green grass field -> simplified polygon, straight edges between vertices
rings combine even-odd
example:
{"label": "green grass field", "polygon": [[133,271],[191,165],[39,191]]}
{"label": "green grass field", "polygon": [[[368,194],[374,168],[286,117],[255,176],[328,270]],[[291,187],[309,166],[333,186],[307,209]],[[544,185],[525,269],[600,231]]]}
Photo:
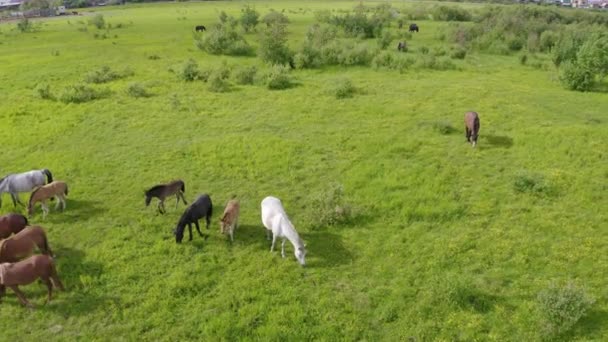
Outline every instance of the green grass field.
{"label": "green grass field", "polygon": [[[520,65],[517,57],[469,53],[456,70],[441,71],[414,69],[401,73],[362,67],[335,67],[292,71],[298,86],[276,92],[259,85],[235,86],[227,93],[211,93],[203,81],[183,82],[168,70],[192,57],[202,68],[226,64],[263,66],[259,58],[211,56],[196,48],[191,31],[196,24],[212,25],[221,10],[237,16],[244,2],[220,2],[148,4],[98,9],[109,23],[125,27],[110,30],[107,39],[95,39],[96,28],[80,29],[92,14],[43,20],[35,33],[18,33],[13,22],[0,24],[0,174],[46,167],[71,186],[65,213],[52,211],[44,221],[39,207],[30,221],[45,227],[67,292],[59,292],[50,304],[42,306],[47,289],[37,283],[21,288],[37,309],[23,309],[10,289],[0,305],[1,341],[48,340],[249,340],[530,341],[542,339],[537,295],[553,282],[575,281],[596,299],[590,310],[562,340],[608,340],[608,305],[606,287],[608,271],[608,96],[604,93],[583,93],[563,90],[555,72]],[[168,199],[166,216],[157,214],[153,205],[144,207],[144,189],[177,178],[185,180],[188,201],[208,192],[216,206],[209,239],[175,244],[172,231],[185,206]],[[270,251],[260,219],[260,201],[269,194],[280,198],[308,248],[307,267],[299,267],[288,244],[288,259]],[[32,90],[43,81],[55,94],[104,64],[118,70],[130,66],[134,75],[95,87],[111,90],[109,97],[77,105],[38,98]],[[359,2],[293,1],[252,3],[260,13],[284,9],[290,20],[290,47],[297,49],[318,9],[350,9]],[[316,228],[312,226],[310,201],[335,184],[344,186],[344,202],[354,208],[353,220],[345,224]],[[241,225],[232,244],[219,233],[219,216],[232,194],[241,199]],[[414,57],[421,46],[438,47],[445,43],[436,38],[447,22],[417,21],[422,31],[407,42]],[[481,126],[479,145],[474,149],[464,141],[463,115],[468,109],[480,112]],[[351,99],[337,99],[327,92],[338,77],[348,77],[360,91]],[[152,96],[134,99],[124,92],[130,82],[141,82]],[[519,180],[541,179],[540,191],[516,191]],[[14,209],[8,195],[4,193],[1,214],[25,209]],[[259,33],[250,33],[246,40],[255,43]],[[419,5],[399,2],[394,7]]]}

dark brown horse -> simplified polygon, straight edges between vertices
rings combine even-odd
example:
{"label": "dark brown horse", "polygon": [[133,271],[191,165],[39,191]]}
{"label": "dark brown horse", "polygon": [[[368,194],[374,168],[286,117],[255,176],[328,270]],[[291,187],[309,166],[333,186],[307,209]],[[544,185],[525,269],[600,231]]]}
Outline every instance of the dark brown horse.
{"label": "dark brown horse", "polygon": [[465,115],[465,134],[467,141],[471,143],[474,148],[477,143],[478,135],[480,127],[480,122],[479,118],[478,113],[474,112],[466,112]]}
{"label": "dark brown horse", "polygon": [[165,214],[164,200],[168,197],[172,195],[176,195],[176,210],[180,199],[180,197],[186,206],[188,204],[184,197],[185,187],[185,183],[181,180],[176,180],[167,184],[163,184],[157,185],[151,188],[145,192],[146,199],[145,203],[148,207],[153,197],[159,198],[158,209],[161,214]]}
{"label": "dark brown horse", "polygon": [[47,285],[48,293],[46,304],[51,300],[53,285],[61,290],[65,289],[57,274],[53,260],[50,256],[44,255],[35,255],[27,259],[14,263],[4,263],[0,264],[0,299],[6,294],[6,287],[11,288],[15,293],[23,305],[32,308],[34,306],[26,299],[24,294],[18,288],[19,285],[27,285],[33,282],[37,279],[41,279],[43,283]]}
{"label": "dark brown horse", "polygon": [[8,237],[12,234],[16,234],[28,225],[28,220],[24,215],[11,213],[6,215],[0,216],[0,239],[4,239]]}
{"label": "dark brown horse", "polygon": [[206,220],[206,228],[209,230],[212,214],[212,201],[208,194],[203,194],[196,199],[184,212],[180,218],[174,231],[177,243],[181,243],[184,235],[184,230],[187,224],[189,231],[189,241],[192,241],[192,223],[194,223],[197,231],[201,237],[204,237],[199,226],[198,220],[204,217]]}
{"label": "dark brown horse", "polygon": [[31,255],[36,247],[39,249],[42,254],[53,256],[53,253],[49,246],[45,232],[40,226],[30,226],[25,228],[20,232],[7,239],[0,241],[0,263],[9,262],[15,262]]}

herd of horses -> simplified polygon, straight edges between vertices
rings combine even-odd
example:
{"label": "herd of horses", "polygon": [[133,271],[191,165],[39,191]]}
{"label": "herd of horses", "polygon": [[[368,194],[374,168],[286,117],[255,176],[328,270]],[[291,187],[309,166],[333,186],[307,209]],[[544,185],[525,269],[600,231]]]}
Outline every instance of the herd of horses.
{"label": "herd of horses", "polygon": [[[5,294],[7,287],[11,288],[24,306],[33,307],[17,286],[27,285],[39,279],[47,286],[48,291],[47,302],[51,300],[53,288],[65,289],[57,274],[53,258],[53,253],[49,245],[44,229],[39,226],[30,226],[27,217],[21,214],[11,213],[0,217],[0,301]],[[56,209],[65,209],[68,190],[66,182],[53,180],[52,174],[47,168],[15,174],[9,174],[0,180],[0,207],[2,193],[9,192],[15,206],[22,204],[18,193],[31,191],[27,209],[28,215],[32,217],[36,203],[41,202],[44,220],[49,211],[47,200],[57,199]],[[214,207],[209,194],[202,194],[189,205],[185,198],[185,182],[179,179],[165,184],[156,185],[145,191],[145,205],[149,206],[153,198],[158,198],[157,210],[162,214],[166,213],[165,200],[172,196],[176,196],[176,210],[181,200],[186,206],[173,231],[176,243],[182,242],[186,225],[188,228],[190,242],[193,238],[192,225],[194,225],[199,235],[207,240],[208,236],[201,232],[198,220],[205,218],[207,231],[210,227]],[[277,197],[267,196],[261,202],[261,217],[268,241],[272,239],[270,251],[274,251],[277,239],[281,239],[281,255],[285,259],[285,243],[288,239],[293,246],[295,258],[303,266],[305,265],[306,247],[284,209],[281,201]],[[230,241],[234,242],[234,234],[238,226],[240,211],[240,203],[234,196],[226,205],[220,220],[220,233],[230,236]],[[474,148],[477,143],[480,126],[479,114],[475,112],[465,112],[465,138]],[[40,251],[41,255],[32,255],[36,249]]]}

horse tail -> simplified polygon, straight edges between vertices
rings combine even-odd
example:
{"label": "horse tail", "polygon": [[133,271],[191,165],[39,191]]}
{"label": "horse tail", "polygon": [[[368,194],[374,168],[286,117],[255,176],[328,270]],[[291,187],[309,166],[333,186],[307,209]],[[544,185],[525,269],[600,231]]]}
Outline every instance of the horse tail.
{"label": "horse tail", "polygon": [[181,191],[185,193],[185,184],[182,180],[181,185]]}
{"label": "horse tail", "polygon": [[213,207],[212,203],[210,200],[209,207],[207,214],[207,217],[210,218],[212,217]]}
{"label": "horse tail", "polygon": [[44,231],[42,230],[41,229],[43,244],[43,246],[45,250],[48,254],[48,255],[52,257],[53,255],[53,254],[49,246],[48,241],[48,240]]}
{"label": "horse tail", "polygon": [[43,169],[42,172],[46,175],[47,179],[47,184],[50,183],[54,182],[53,181],[52,173],[47,169]]}
{"label": "horse tail", "polygon": [[65,188],[64,194],[67,196],[68,194],[68,187],[66,183]]}

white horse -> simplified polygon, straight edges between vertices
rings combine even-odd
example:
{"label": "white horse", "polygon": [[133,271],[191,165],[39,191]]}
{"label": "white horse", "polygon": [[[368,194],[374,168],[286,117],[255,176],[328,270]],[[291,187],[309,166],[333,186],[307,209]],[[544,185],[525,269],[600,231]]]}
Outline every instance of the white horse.
{"label": "white horse", "polygon": [[294,253],[296,258],[301,265],[305,266],[305,259],[306,251],[305,246],[288,217],[282,205],[281,201],[277,198],[269,196],[263,199],[261,203],[261,211],[262,221],[267,231],[267,239],[270,239],[270,232],[272,232],[272,243],[270,251],[273,251],[277,237],[282,238],[282,249],[281,254],[284,259],[285,257],[285,253],[284,249],[285,243],[285,239],[288,239],[294,247]]}
{"label": "white horse", "polygon": [[1,195],[6,192],[10,193],[15,207],[18,203],[23,205],[19,198],[18,193],[21,192],[30,192],[35,188],[52,182],[53,180],[51,172],[47,169],[43,169],[39,170],[33,170],[26,172],[15,174],[10,174],[1,179],[0,180],[0,208],[2,204]]}

